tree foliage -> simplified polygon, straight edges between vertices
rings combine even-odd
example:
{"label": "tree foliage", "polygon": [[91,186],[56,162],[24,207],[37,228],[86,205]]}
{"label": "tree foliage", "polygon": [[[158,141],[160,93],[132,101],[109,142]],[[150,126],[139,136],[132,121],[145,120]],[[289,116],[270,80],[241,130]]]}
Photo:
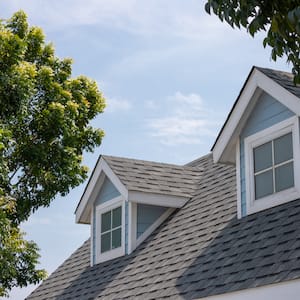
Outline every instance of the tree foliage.
{"label": "tree foliage", "polygon": [[299,56],[300,50],[300,0],[274,0],[270,1],[260,0],[207,0],[205,8],[208,13],[211,13],[211,9],[223,22],[224,20],[233,27],[243,27],[247,29],[249,34],[253,36],[260,31],[266,31],[266,36],[263,42],[264,47],[269,46],[272,48],[271,56],[274,61],[279,57],[286,55],[287,61],[292,64],[292,71],[295,83],[300,83],[300,60]]}
{"label": "tree foliage", "polygon": [[[19,227],[20,222],[27,220],[31,213],[41,206],[48,206],[57,194],[65,195],[73,188],[83,182],[87,175],[87,168],[82,165],[82,151],[92,151],[94,147],[100,145],[104,132],[89,125],[90,121],[98,114],[102,112],[105,106],[105,101],[95,82],[83,76],[72,78],[72,59],[59,59],[55,54],[53,45],[45,42],[45,37],[41,28],[29,26],[25,12],[19,11],[8,20],[0,20],[0,224],[4,226],[0,233],[0,295],[16,285],[25,285],[29,283],[35,283],[44,276],[44,272],[35,270],[38,257],[37,246],[32,242],[25,241]],[[16,253],[8,257],[8,253]]]}
{"label": "tree foliage", "polygon": [[24,240],[24,235],[11,219],[11,214],[13,214],[15,210],[15,204],[14,200],[7,197],[0,197],[0,235],[1,239],[0,246],[0,296],[6,296],[8,290],[15,286],[23,287],[30,283],[36,284],[47,275],[44,270],[36,270],[36,266],[38,263],[39,254],[37,245],[33,242]]}

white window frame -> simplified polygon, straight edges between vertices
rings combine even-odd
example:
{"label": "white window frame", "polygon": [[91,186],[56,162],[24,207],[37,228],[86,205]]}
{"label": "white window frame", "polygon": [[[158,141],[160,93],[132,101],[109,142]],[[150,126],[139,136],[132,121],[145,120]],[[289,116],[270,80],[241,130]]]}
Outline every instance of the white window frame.
{"label": "white window frame", "polygon": [[[248,137],[244,139],[245,159],[245,174],[246,196],[246,200],[247,214],[251,214],[259,211],[285,203],[296,199],[300,197],[300,154],[299,131],[299,120],[297,116],[290,118]],[[293,150],[294,182],[294,187],[263,197],[255,201],[254,163],[253,154],[253,149],[257,147],[282,136],[291,132],[292,133],[293,145]]]}
{"label": "white window frame", "polygon": [[[96,210],[96,221],[95,236],[96,234],[95,243],[96,243],[95,248],[96,253],[95,257],[96,261],[96,264],[116,258],[125,255],[125,200],[123,196],[119,196],[102,204],[97,206],[95,210]],[[121,217],[121,247],[114,249],[101,253],[101,216],[105,213],[114,209],[120,206],[122,210]]]}

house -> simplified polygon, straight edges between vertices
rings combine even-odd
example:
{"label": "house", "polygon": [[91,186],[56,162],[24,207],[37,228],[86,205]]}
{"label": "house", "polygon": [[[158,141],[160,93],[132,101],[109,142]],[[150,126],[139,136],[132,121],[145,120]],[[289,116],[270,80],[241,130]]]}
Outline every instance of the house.
{"label": "house", "polygon": [[76,210],[76,222],[90,224],[91,237],[77,250],[26,299],[58,299],[196,299],[225,300],[298,299],[300,294],[300,147],[299,139],[300,87],[294,86],[291,74],[257,67],[253,67],[231,111],[212,148],[212,153],[182,166],[129,159],[106,156],[101,156],[98,161]]}

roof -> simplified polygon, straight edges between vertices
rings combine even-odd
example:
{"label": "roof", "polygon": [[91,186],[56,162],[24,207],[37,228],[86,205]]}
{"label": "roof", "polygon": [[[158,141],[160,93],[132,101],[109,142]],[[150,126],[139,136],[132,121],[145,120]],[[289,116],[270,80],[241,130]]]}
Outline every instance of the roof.
{"label": "roof", "polygon": [[256,67],[255,68],[259,70],[267,76],[289,91],[296,96],[300,98],[300,86],[294,84],[293,79],[294,77],[292,73],[290,73],[282,71],[270,69],[266,68]]}
{"label": "roof", "polygon": [[197,187],[198,180],[202,173],[200,169],[196,167],[184,166],[140,160],[102,155],[103,158],[108,164],[112,170],[126,187],[128,191],[135,191],[158,194],[186,197],[192,197]]}
{"label": "roof", "polygon": [[236,215],[236,189],[235,168],[219,164],[213,164],[211,154],[190,163],[188,167],[197,167],[204,170],[196,194],[185,206],[177,210],[159,227],[131,254],[90,267],[90,258],[89,239],[77,250],[26,299],[30,300],[73,299],[77,300],[98,299],[193,299],[240,290],[293,279],[300,278],[300,199],[239,219]]}

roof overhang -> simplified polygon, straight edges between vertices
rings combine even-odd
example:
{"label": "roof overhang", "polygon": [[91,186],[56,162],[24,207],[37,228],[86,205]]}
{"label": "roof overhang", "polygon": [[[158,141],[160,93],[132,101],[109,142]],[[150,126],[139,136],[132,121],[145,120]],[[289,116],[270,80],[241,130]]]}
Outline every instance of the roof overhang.
{"label": "roof overhang", "polygon": [[237,99],[234,104],[232,109],[228,116],[226,121],[221,130],[212,148],[214,162],[217,162],[231,164],[235,164],[236,155],[236,145],[240,134],[245,124],[259,97],[263,91],[267,93],[285,106],[299,116],[300,114],[300,99],[260,71],[258,68],[253,67]]}
{"label": "roof overhang", "polygon": [[137,191],[129,191],[128,199],[133,202],[152,205],[163,206],[173,208],[180,208],[187,203],[187,202],[190,198],[191,197],[186,197],[171,195],[152,193],[148,193]]}

